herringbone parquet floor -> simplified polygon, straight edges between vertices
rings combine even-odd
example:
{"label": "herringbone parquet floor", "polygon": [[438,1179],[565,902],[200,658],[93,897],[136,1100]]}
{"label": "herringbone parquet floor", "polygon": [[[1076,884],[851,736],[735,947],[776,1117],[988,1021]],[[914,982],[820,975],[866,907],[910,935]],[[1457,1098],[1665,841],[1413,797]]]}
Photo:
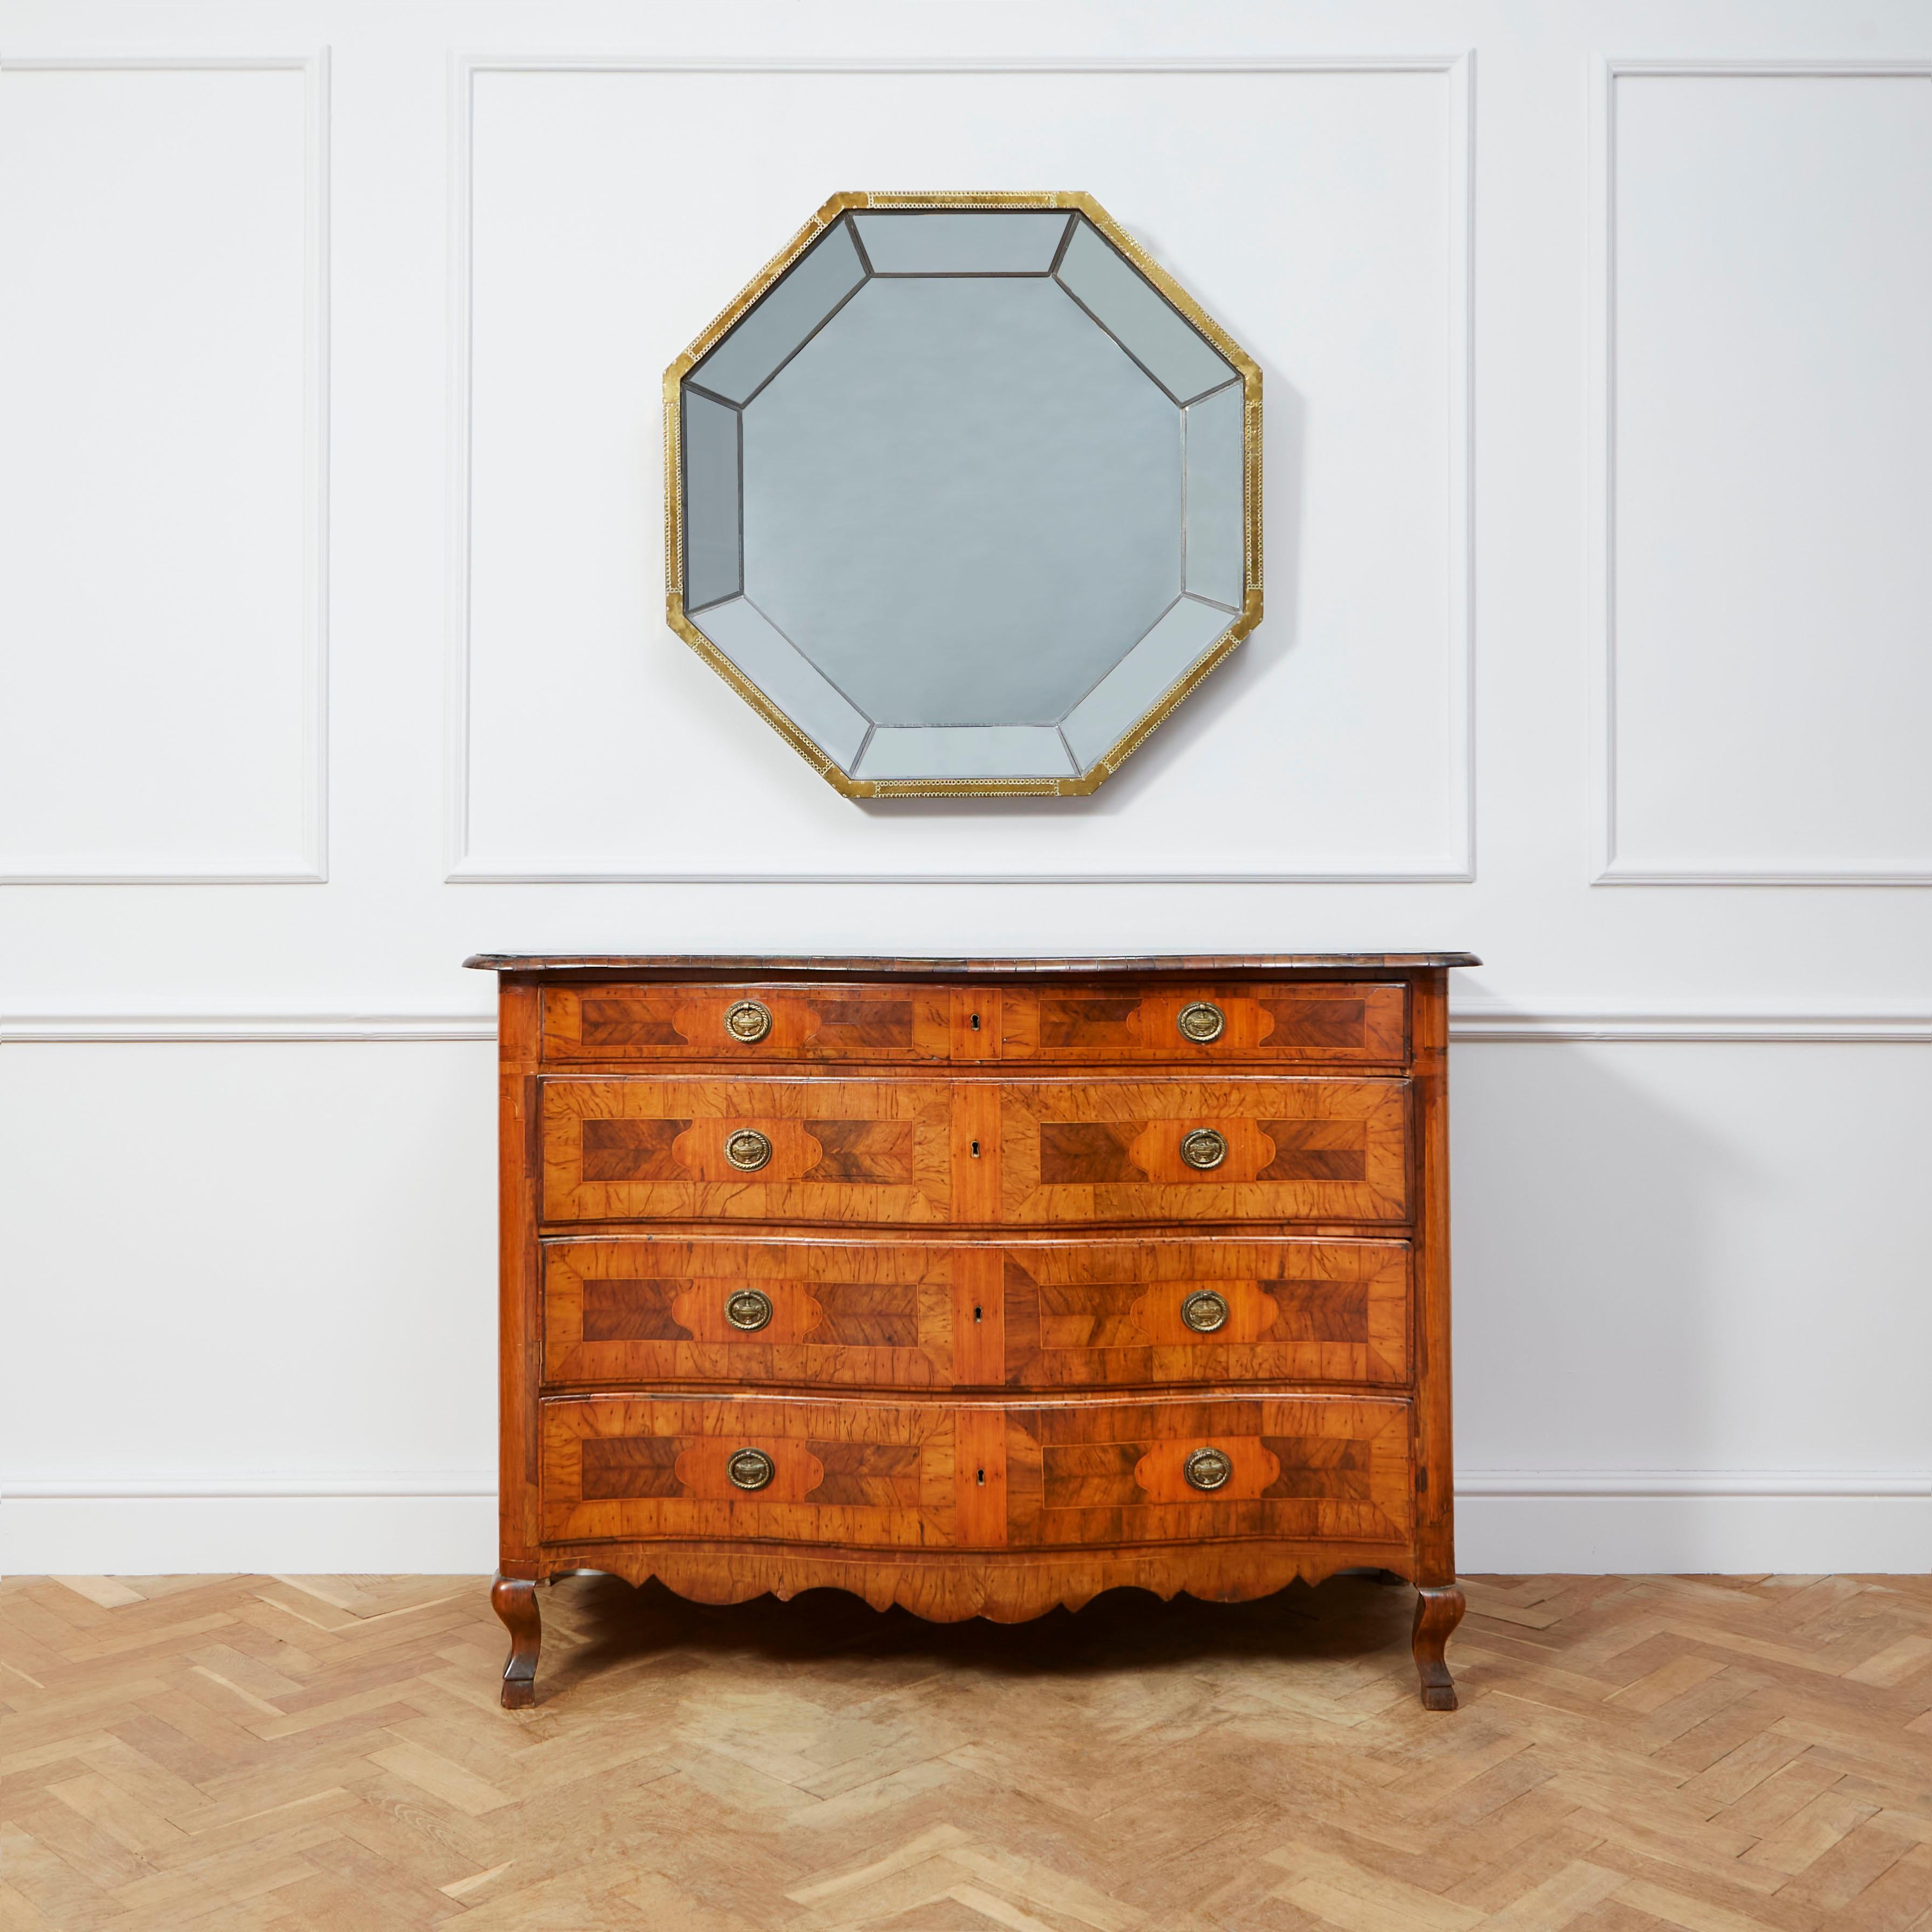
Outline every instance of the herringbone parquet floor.
{"label": "herringbone parquet floor", "polygon": [[1932,1929],[1932,1584],[1918,1579],[1492,1579],[1471,1586],[1472,1613],[1451,1648],[1465,1702],[1453,1716],[1419,1709],[1407,1653],[1408,1591],[1354,1577],[1232,1608],[1120,1593],[1027,1627],[929,1626],[828,1593],[716,1610],[589,1576],[543,1592],[546,1644],[535,1710],[506,1715],[494,1703],[503,1642],[478,1580],[443,1578],[20,1579],[0,1586],[0,1928],[500,1928],[671,1932],[1272,1932],[1337,1927],[1357,1932],[1656,1932]]}

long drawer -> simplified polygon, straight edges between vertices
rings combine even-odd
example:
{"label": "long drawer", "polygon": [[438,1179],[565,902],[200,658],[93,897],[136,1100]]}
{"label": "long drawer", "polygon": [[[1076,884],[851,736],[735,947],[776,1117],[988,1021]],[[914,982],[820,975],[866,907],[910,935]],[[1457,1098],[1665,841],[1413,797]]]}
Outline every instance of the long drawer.
{"label": "long drawer", "polygon": [[1405,1400],[1378,1396],[1180,1396],[1004,1405],[791,1396],[704,1400],[680,1396],[548,1401],[542,1406],[542,1519],[546,1541],[730,1539],[909,1549],[1116,1546],[1196,1539],[1244,1538],[1387,1544],[1407,1538],[1412,1526],[1411,1408]]}
{"label": "long drawer", "polygon": [[998,1245],[901,1240],[854,1242],[662,1234],[548,1240],[543,1245],[543,1377],[552,1386],[677,1382],[919,1390],[969,1387],[1047,1389],[1260,1382],[1403,1383],[1409,1372],[1409,1250],[1402,1241],[1322,1240],[1268,1233],[1217,1242],[1170,1236],[1132,1241],[1066,1239]]}
{"label": "long drawer", "polygon": [[552,1062],[670,1062],[703,1058],[765,1066],[791,1060],[891,1062],[1012,1060],[1041,1064],[1174,1061],[1196,1064],[1400,1063],[1407,1054],[1407,990],[1400,982],[1207,981],[1153,986],[766,983],[548,986],[543,994],[544,1057]]}
{"label": "long drawer", "polygon": [[666,1076],[546,1077],[541,1106],[542,1215],[550,1222],[736,1219],[832,1223],[1066,1223],[1226,1220],[1400,1222],[1408,1212],[1408,1082],[1398,1077],[1052,1079]]}

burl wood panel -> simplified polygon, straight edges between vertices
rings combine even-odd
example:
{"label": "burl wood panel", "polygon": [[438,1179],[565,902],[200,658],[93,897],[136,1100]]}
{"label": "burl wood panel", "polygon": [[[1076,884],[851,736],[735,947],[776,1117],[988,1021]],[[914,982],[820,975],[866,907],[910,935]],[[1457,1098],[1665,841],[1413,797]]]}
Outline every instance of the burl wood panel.
{"label": "burl wood panel", "polygon": [[[961,1510],[960,1491],[986,1488],[970,1420],[962,1444],[959,1409],[932,1401],[866,1402],[849,1397],[752,1396],[718,1399],[661,1396],[626,1400],[552,1400],[543,1404],[543,1518],[545,1540],[747,1538],[858,1546],[956,1547],[970,1540],[1003,1540],[1003,1523],[988,1516],[976,1493]],[[775,1468],[770,1485],[754,1492],[736,1488],[726,1472],[732,1457],[746,1448],[762,1452]]]}
{"label": "burl wood panel", "polygon": [[[612,1062],[716,1059],[754,1064],[776,1060],[945,1061],[952,1056],[952,994],[946,989],[919,986],[740,984],[547,987],[544,996],[544,1051],[547,1060]],[[739,1040],[725,1025],[727,1012],[746,1000],[758,1002],[772,1016],[769,1030],[757,1041]]]}
{"label": "burl wood panel", "polygon": [[[1409,1250],[1405,1244],[1246,1237],[1232,1240],[1151,1240],[1132,1244],[1087,1241],[1010,1246],[1003,1251],[1006,1380],[1010,1386],[1043,1388],[1274,1381],[1402,1383],[1408,1376]],[[1205,1292],[1219,1297],[1227,1312],[1221,1327],[1207,1333],[1190,1326],[1182,1312],[1191,1298]]]}
{"label": "burl wood panel", "polygon": [[[1381,1543],[1406,1540],[1411,1530],[1411,1408],[1405,1400],[1334,1395],[1078,1402],[1008,1411],[1006,1438],[1007,1542],[1012,1546],[1107,1545],[1236,1537]],[[1225,1486],[1205,1493],[1190,1485],[1184,1472],[1189,1458],[1204,1448],[1220,1450],[1233,1469]]]}
{"label": "burl wood panel", "polygon": [[[542,1083],[542,1214],[551,1221],[732,1218],[890,1222],[944,1222],[952,1216],[954,1160],[951,1088],[938,1082],[685,1078],[590,1079],[550,1077]],[[770,1162],[754,1172],[736,1168],[725,1154],[727,1141],[744,1128],[764,1134],[772,1146]]]}
{"label": "burl wood panel", "polygon": [[[1205,983],[1160,989],[1095,986],[1018,989],[1000,992],[1000,1057],[1006,1060],[1124,1064],[1166,1060],[1198,1063],[1370,1062],[1400,1064],[1406,1054],[1406,994],[1400,983]],[[1196,1003],[1212,1004],[1224,1016],[1222,1030],[1212,1041],[1192,1041],[1179,1029],[1180,1015]]]}
{"label": "burl wood panel", "polygon": [[[815,1384],[894,1389],[945,1388],[961,1380],[998,1380],[998,1257],[988,1256],[994,1292],[986,1292],[986,1270],[976,1251],[904,1243],[839,1244],[645,1236],[544,1244],[544,1374],[548,1382],[604,1384],[636,1381]],[[734,1326],[725,1313],[730,1297],[748,1288],[764,1295],[772,1312],[766,1326],[752,1331]]]}
{"label": "burl wood panel", "polygon": [[[998,1089],[1001,1220],[1009,1223],[1246,1219],[1400,1222],[1408,1215],[1408,1083],[1401,1078],[1015,1082]],[[1218,1132],[1226,1142],[1226,1158],[1213,1169],[1198,1170],[1181,1158],[1184,1138],[1201,1128]]]}

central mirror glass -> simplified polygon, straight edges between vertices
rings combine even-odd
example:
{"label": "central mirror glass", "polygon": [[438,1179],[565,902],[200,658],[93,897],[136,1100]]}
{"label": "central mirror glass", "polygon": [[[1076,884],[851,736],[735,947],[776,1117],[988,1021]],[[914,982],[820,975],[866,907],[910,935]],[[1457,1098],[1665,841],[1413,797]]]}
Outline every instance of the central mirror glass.
{"label": "central mirror glass", "polygon": [[1228,340],[1084,201],[1078,206],[878,208],[844,196],[673,371],[674,623],[847,792],[1089,791],[1259,616],[1258,560],[1252,538],[1259,375]]}

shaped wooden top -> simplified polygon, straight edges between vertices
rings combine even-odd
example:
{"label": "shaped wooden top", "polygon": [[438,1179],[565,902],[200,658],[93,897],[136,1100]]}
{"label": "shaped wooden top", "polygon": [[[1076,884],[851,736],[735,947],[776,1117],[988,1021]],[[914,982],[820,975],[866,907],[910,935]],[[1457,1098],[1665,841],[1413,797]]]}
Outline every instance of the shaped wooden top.
{"label": "shaped wooden top", "polygon": [[873,957],[798,956],[476,954],[464,960],[465,967],[508,974],[578,974],[622,977],[676,974],[749,976],[798,975],[820,978],[943,978],[1052,974],[1086,978],[1100,974],[1387,974],[1479,965],[1481,960],[1468,952],[1402,953],[1191,955],[1028,958]]}

